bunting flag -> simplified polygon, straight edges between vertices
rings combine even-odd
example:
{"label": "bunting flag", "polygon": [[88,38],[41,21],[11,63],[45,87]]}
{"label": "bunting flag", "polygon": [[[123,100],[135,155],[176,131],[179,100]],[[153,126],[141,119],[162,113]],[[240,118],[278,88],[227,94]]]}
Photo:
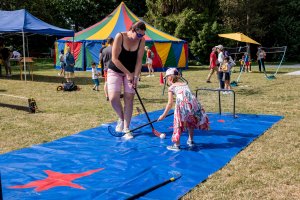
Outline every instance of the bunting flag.
{"label": "bunting flag", "polygon": [[[98,63],[99,63],[99,52],[102,42],[107,40],[108,36],[114,38],[117,33],[128,31],[132,24],[140,19],[122,2],[114,11],[101,21],[88,28],[76,33],[74,38],[70,37],[66,37],[59,40],[57,42],[56,48],[61,49],[64,44],[75,41],[75,43],[81,43],[81,47],[77,46],[80,50],[77,54],[76,62],[80,62],[76,64],[77,68],[83,70],[90,69],[90,65],[92,61]],[[145,22],[146,26],[146,30],[144,38],[146,39],[146,44],[155,54],[153,61],[153,66],[156,71],[160,71],[164,67],[180,67],[187,68],[187,54],[184,48],[187,47],[187,42],[185,41],[163,32],[153,27]],[[59,57],[59,51],[56,49],[56,56]],[[55,65],[59,66],[59,62],[57,60]],[[142,62],[145,63],[145,56]]]}

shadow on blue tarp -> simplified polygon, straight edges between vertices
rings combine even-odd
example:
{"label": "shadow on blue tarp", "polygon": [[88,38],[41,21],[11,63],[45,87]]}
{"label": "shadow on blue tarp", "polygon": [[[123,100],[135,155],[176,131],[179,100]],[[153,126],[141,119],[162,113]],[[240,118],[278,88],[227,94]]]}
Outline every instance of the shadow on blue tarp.
{"label": "shadow on blue tarp", "polygon": [[[115,138],[108,133],[107,128],[108,124],[104,124],[98,127],[51,142],[15,151],[0,155],[0,166],[4,199],[104,199],[124,199],[170,178],[175,171],[182,174],[181,178],[158,189],[146,195],[143,199],[178,199],[198,184],[207,179],[210,175],[226,165],[233,157],[282,118],[281,116],[261,115],[241,114],[235,119],[230,115],[221,115],[209,113],[211,127],[209,131],[195,131],[195,147],[190,148],[186,145],[187,133],[182,134],[181,139],[182,152],[167,151],[166,146],[171,144],[172,127],[173,117],[166,118],[163,122],[154,123],[155,128],[159,131],[167,134],[165,141],[153,135],[149,126],[137,131],[133,140],[127,141],[121,138]],[[140,115],[132,119],[131,127],[135,127],[147,122],[145,115]],[[149,112],[151,120],[158,118],[162,111]]]}

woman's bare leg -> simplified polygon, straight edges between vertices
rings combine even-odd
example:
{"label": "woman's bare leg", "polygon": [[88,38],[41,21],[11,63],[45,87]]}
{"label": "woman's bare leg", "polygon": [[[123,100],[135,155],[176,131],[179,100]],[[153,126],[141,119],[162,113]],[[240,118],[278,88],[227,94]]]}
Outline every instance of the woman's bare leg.
{"label": "woman's bare leg", "polygon": [[129,128],[129,126],[130,124],[133,111],[133,104],[134,94],[132,93],[124,93],[124,129]]}
{"label": "woman's bare leg", "polygon": [[117,114],[119,118],[123,121],[124,119],[124,115],[122,105],[120,100],[120,96],[121,92],[110,92],[108,93],[110,102],[113,108]]}

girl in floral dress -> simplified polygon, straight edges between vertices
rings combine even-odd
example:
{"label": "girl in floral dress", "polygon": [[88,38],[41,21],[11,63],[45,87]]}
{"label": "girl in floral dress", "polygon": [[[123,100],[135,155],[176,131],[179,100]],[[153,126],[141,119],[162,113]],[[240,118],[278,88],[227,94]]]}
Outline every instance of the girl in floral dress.
{"label": "girl in floral dress", "polygon": [[187,128],[189,136],[187,143],[191,148],[194,144],[193,137],[194,133],[194,129],[208,130],[209,126],[209,122],[208,117],[205,112],[200,103],[190,90],[187,84],[179,81],[180,76],[176,68],[171,68],[166,71],[166,77],[165,75],[166,80],[170,86],[168,90],[168,102],[165,109],[164,113],[158,118],[158,121],[163,120],[173,106],[173,95],[177,96],[176,97],[176,102],[174,112],[174,123],[173,127],[174,129],[172,137],[172,142],[175,143],[171,146],[168,146],[167,149],[176,151],[180,150],[180,137],[183,131]]}

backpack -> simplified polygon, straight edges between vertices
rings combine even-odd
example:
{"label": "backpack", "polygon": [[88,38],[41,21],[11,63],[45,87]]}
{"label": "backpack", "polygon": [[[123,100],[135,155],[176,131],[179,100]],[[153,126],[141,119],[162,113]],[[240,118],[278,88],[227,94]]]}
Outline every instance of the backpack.
{"label": "backpack", "polygon": [[67,82],[63,84],[63,90],[66,91],[76,91],[78,87],[77,88],[77,84],[76,86],[74,82]]}
{"label": "backpack", "polygon": [[155,56],[154,52],[152,50],[150,53],[150,57],[152,60]]}

